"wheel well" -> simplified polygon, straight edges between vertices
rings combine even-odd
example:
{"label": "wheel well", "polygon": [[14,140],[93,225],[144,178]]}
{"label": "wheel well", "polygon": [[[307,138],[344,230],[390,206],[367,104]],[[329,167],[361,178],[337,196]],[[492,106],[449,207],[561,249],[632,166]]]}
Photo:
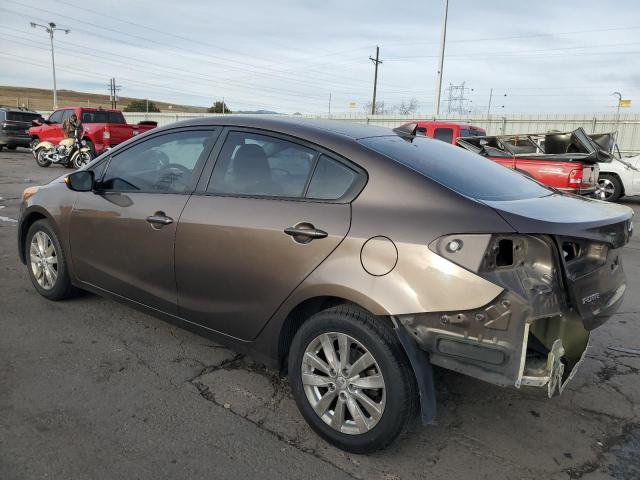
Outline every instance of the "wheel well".
{"label": "wheel well", "polygon": [[291,344],[296,333],[303,323],[313,315],[318,312],[341,304],[352,303],[345,299],[339,297],[327,296],[321,296],[308,299],[299,304],[290,312],[285,321],[280,332],[278,351],[278,357],[281,368],[286,368],[286,361]]}
{"label": "wheel well", "polygon": [[20,232],[19,240],[20,240],[18,245],[19,249],[19,256],[22,262],[26,264],[26,258],[24,244],[24,240],[28,231],[32,224],[38,220],[47,218],[45,215],[39,212],[32,212],[23,220],[20,226]]}
{"label": "wheel well", "polygon": [[621,187],[621,196],[625,195],[625,190],[624,183],[618,174],[613,172],[601,172],[600,175],[607,175],[616,178],[619,183]]}

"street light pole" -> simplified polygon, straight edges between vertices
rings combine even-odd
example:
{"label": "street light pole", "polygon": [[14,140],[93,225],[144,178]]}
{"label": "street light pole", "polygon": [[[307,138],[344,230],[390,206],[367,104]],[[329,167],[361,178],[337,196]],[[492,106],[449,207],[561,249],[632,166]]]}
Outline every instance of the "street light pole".
{"label": "street light pole", "polygon": [[440,113],[440,109],[441,89],[443,73],[443,67],[445,50],[446,34],[447,21],[448,11],[448,0],[444,0],[444,12],[440,43],[439,61],[438,66],[436,81],[435,92],[435,115],[438,115]]}
{"label": "street light pole", "polygon": [[33,28],[39,27],[44,29],[48,33],[50,37],[51,51],[52,65],[53,75],[53,107],[54,109],[58,108],[57,95],[57,89],[56,78],[55,65],[54,44],[53,40],[55,31],[64,31],[66,35],[70,33],[70,29],[57,28],[55,23],[51,22],[47,25],[44,25],[33,22],[30,22],[30,26]]}

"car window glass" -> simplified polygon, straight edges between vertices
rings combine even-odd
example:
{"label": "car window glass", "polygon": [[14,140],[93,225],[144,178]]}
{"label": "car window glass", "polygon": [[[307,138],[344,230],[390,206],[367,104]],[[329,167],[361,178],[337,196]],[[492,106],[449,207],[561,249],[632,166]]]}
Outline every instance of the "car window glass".
{"label": "car window glass", "polygon": [[95,111],[89,110],[85,110],[87,111],[82,111],[81,120],[82,123],[109,123],[109,112],[99,110]]}
{"label": "car window glass", "polygon": [[107,165],[108,165],[109,161],[109,159],[104,159],[104,160],[95,165],[90,168],[94,173],[94,177],[97,181],[101,180],[103,174]]}
{"label": "car window glass", "polygon": [[553,193],[549,189],[519,173],[462,148],[424,137],[383,136],[366,138],[359,140],[363,145],[400,163],[454,191],[471,198],[497,201],[514,200],[541,197]]}
{"label": "car window glass", "polygon": [[353,183],[356,177],[356,172],[340,163],[323,155],[320,158],[317,166],[313,174],[306,196],[307,198],[316,199],[334,200],[342,197]]}
{"label": "car window glass", "polygon": [[125,124],[126,122],[124,117],[122,113],[120,112],[108,112],[108,119],[109,123],[116,124]]}
{"label": "car window glass", "polygon": [[62,123],[63,122],[70,117],[74,112],[73,110],[69,109],[63,111],[62,119]]}
{"label": "car window glass", "polygon": [[62,119],[63,112],[64,111],[60,110],[53,113],[52,113],[48,120],[49,123],[53,123],[56,124],[61,123]]}
{"label": "car window glass", "polygon": [[289,197],[301,197],[313,164],[315,151],[297,144],[276,138],[244,132],[230,132],[226,139],[215,166],[207,191],[211,193]]}
{"label": "car window glass", "polygon": [[415,133],[416,135],[425,136],[426,136],[427,130],[426,128],[422,127],[417,127]]}
{"label": "car window glass", "polygon": [[447,143],[452,143],[453,137],[453,130],[449,128],[436,128],[434,131],[434,137],[435,139],[443,141]]}
{"label": "car window glass", "polygon": [[189,131],[172,133],[151,138],[126,150],[120,154],[114,155],[106,171],[101,187],[106,190],[155,192],[168,193],[184,193],[190,191],[195,180],[194,173],[197,164],[206,150],[215,139],[212,131]]}

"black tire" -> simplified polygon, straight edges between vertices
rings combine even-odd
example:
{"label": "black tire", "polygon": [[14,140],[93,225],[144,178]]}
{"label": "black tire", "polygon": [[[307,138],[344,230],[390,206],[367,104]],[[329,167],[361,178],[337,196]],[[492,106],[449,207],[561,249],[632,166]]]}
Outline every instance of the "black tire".
{"label": "black tire", "polygon": [[96,152],[94,144],[90,140],[86,140],[86,147],[89,148],[91,155],[91,157],[92,159],[96,157]]}
{"label": "black tire", "polygon": [[15,145],[8,145],[7,148],[9,150],[16,150],[17,148],[17,146]]}
{"label": "black tire", "polygon": [[[343,450],[360,454],[369,453],[384,448],[397,438],[415,417],[418,405],[418,392],[414,374],[404,351],[391,326],[383,319],[378,319],[362,309],[353,305],[346,304],[330,308],[317,313],[304,323],[297,332],[290,348],[288,366],[293,395],[301,414],[317,434],[330,443]],[[384,380],[385,392],[384,408],[381,416],[370,430],[363,433],[348,434],[335,429],[323,420],[311,404],[306,394],[302,378],[303,359],[306,350],[321,334],[330,332],[348,335],[357,341],[374,357],[377,367]],[[335,415],[336,404],[332,402],[333,408],[332,415]],[[337,381],[332,389],[336,389]]]}
{"label": "black tire", "polygon": [[598,189],[595,194],[596,198],[604,201],[613,202],[617,201],[623,194],[623,190],[622,183],[616,175],[605,173],[601,173],[598,178]]}
{"label": "black tire", "polygon": [[90,150],[89,152],[83,153],[84,152],[79,152],[74,158],[71,164],[71,167],[78,169],[87,164],[91,162],[93,158],[93,157]]}
{"label": "black tire", "polygon": [[45,156],[46,151],[43,147],[42,149],[38,150],[35,155],[38,166],[45,168],[49,167],[51,165],[51,161],[47,160],[44,159],[44,154]]}
{"label": "black tire", "polygon": [[[77,289],[71,284],[66,256],[62,248],[57,234],[50,221],[46,219],[41,219],[33,223],[28,230],[25,240],[25,255],[27,262],[27,269],[32,283],[38,292],[44,297],[50,300],[60,300],[71,297],[77,293]],[[38,282],[31,259],[31,250],[30,248],[32,240],[38,232],[42,232],[49,237],[55,250],[55,256],[57,259],[57,277],[50,288],[45,288]]]}

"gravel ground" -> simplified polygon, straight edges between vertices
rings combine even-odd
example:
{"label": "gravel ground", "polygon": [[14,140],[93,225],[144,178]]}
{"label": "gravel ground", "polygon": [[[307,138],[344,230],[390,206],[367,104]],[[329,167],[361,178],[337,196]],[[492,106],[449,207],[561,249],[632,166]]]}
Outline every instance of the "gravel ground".
{"label": "gravel ground", "polygon": [[[594,332],[585,363],[561,397],[550,399],[500,388],[439,369],[437,376],[439,410],[437,427],[416,427],[386,451],[368,456],[351,455],[326,445],[307,427],[295,407],[286,378],[222,346],[121,305],[88,293],[71,301],[52,303],[37,295],[17,257],[16,230],[19,197],[24,187],[45,182],[67,172],[61,167],[38,168],[27,150],[0,152],[0,422],[0,478],[9,480],[42,478],[69,479],[245,478],[482,479],[640,479],[640,356],[622,353],[608,347],[640,348],[640,235],[636,235],[623,255],[629,282],[628,294],[619,313]],[[640,198],[623,202],[639,212]]]}

